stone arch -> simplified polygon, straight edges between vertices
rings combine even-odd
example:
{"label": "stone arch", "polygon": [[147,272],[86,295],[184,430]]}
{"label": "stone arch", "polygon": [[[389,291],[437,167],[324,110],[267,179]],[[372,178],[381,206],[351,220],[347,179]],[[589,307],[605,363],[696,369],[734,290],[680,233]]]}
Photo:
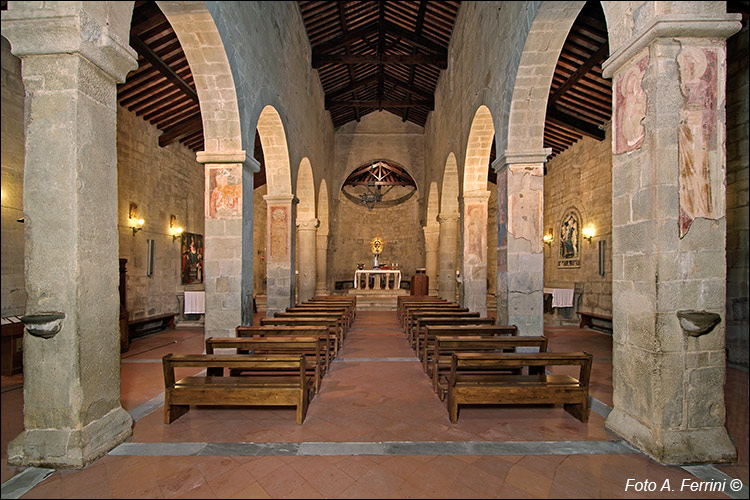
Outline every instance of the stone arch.
{"label": "stone arch", "polygon": [[437,182],[433,181],[430,184],[427,200],[425,225],[428,226],[437,224],[437,220],[439,209],[439,199]]}
{"label": "stone arch", "polygon": [[475,114],[471,125],[466,149],[463,174],[463,195],[476,191],[487,191],[489,157],[495,130],[491,112],[485,105],[480,105]]}
{"label": "stone arch", "polygon": [[268,192],[268,196],[288,195],[292,193],[289,155],[285,130],[280,115],[273,106],[268,105],[263,108],[258,119],[257,128],[264,154]]}
{"label": "stone arch", "polygon": [[329,204],[327,184],[324,178],[321,180],[318,192],[317,215],[319,222],[316,239],[316,280],[315,295],[328,295],[327,274],[327,253],[329,237]]}
{"label": "stone arch", "polygon": [[[181,2],[157,1],[158,6],[167,18],[179,40],[191,69],[199,99],[204,135],[204,154],[221,153],[235,153],[239,157],[242,149],[240,118],[233,76],[224,46],[215,23],[204,2]],[[203,61],[212,61],[208,65]],[[199,153],[199,162],[203,154]]]}
{"label": "stone arch", "polygon": [[439,238],[438,212],[439,208],[438,182],[432,181],[429,187],[426,206],[426,215],[425,224],[423,228],[425,245],[425,271],[428,278],[429,294],[435,296],[438,292]]}
{"label": "stone arch", "polygon": [[467,308],[486,316],[487,288],[487,232],[489,192],[487,188],[490,152],[495,132],[493,120],[490,110],[484,105],[480,105],[475,114],[471,124],[467,143],[464,163],[462,204],[463,216],[460,302]]}
{"label": "stone arch", "polygon": [[451,151],[446,160],[442,181],[439,222],[440,226],[438,261],[438,295],[447,300],[456,301],[456,272],[460,250],[459,245],[458,229],[459,215],[459,188],[458,165],[455,155]]}
{"label": "stone arch", "polygon": [[312,170],[309,159],[305,156],[300,163],[297,177],[296,192],[299,202],[297,206],[297,274],[299,286],[297,293],[297,302],[303,302],[308,300],[315,294],[316,280],[316,230],[318,222],[315,218],[315,187]]}

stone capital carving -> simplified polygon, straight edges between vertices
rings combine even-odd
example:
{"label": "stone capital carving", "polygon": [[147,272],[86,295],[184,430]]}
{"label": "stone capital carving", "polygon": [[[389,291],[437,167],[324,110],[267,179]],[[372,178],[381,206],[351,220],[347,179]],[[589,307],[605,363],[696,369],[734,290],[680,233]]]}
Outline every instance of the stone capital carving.
{"label": "stone capital carving", "polygon": [[435,237],[439,236],[439,225],[437,224],[427,224],[429,225],[423,227],[423,230],[425,238],[428,238]]}
{"label": "stone capital carving", "polygon": [[666,14],[660,15],[653,19],[651,23],[634,35],[629,41],[619,48],[606,60],[602,64],[603,78],[611,78],[629,61],[658,38],[701,38],[726,39],[741,29],[741,14],[710,15],[699,19],[695,13],[685,14]]}
{"label": "stone capital carving", "polygon": [[277,194],[273,195],[267,194],[262,197],[268,204],[281,204],[288,203],[293,204],[299,202],[298,198],[292,194]]}
{"label": "stone capital carving", "polygon": [[212,164],[241,164],[249,166],[250,170],[257,173],[260,169],[260,164],[253,157],[247,156],[246,151],[242,150],[238,151],[200,151],[196,153],[196,161],[205,165]]}
{"label": "stone capital carving", "polygon": [[308,219],[306,220],[301,220],[297,221],[297,226],[300,231],[312,231],[317,229],[320,223],[319,219]]}
{"label": "stone capital carving", "polygon": [[88,15],[79,2],[67,4],[63,2],[54,9],[44,8],[12,8],[2,13],[2,33],[11,43],[12,53],[20,58],[38,55],[63,55],[78,54],[97,66],[119,83],[125,82],[127,74],[138,67],[137,52],[118,36],[108,24],[101,25],[99,21]]}
{"label": "stone capital carving", "polygon": [[476,190],[465,192],[463,194],[463,200],[470,200],[476,202],[485,201],[486,203],[489,199],[491,193],[487,190],[481,190]]}
{"label": "stone capital carving", "polygon": [[458,223],[460,219],[460,214],[457,213],[453,214],[439,215],[437,219],[440,224],[447,223]]}
{"label": "stone capital carving", "polygon": [[499,173],[505,168],[515,165],[542,165],[547,162],[547,159],[552,152],[552,148],[543,148],[542,150],[534,151],[508,151],[506,150],[504,155],[500,156],[492,163],[492,167],[495,172]]}

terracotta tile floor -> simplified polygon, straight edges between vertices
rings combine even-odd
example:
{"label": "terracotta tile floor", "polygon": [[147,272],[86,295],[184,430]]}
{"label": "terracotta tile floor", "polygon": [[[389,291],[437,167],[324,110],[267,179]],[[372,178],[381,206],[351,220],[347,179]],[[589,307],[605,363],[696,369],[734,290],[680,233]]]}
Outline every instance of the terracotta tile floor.
{"label": "terracotta tile floor", "polygon": [[[576,420],[558,407],[487,407],[462,409],[457,425],[450,424],[445,406],[431,391],[431,384],[409,347],[393,313],[359,312],[345,345],[323,381],[320,394],[312,400],[303,426],[295,425],[293,408],[194,408],[170,425],[163,424],[163,406],[136,421],[130,443],[237,443],[448,442],[553,442],[534,455],[395,455],[273,456],[149,456],[107,455],[81,471],[56,471],[21,498],[510,498],[728,498],[724,493],[678,491],[683,479],[698,480],[682,467],[662,466],[639,453],[554,455],[555,442],[620,442],[619,437],[604,429],[604,418],[593,411],[587,425]],[[134,340],[129,351],[123,354],[121,393],[123,408],[131,411],[163,393],[162,355],[171,352],[203,352],[203,330],[182,328]],[[594,355],[591,395],[606,405],[612,405],[611,336],[591,330],[565,326],[550,326],[545,329],[552,351],[586,350]],[[748,484],[748,372],[729,368],[726,387],[727,427],[738,448],[739,463],[716,467]],[[3,381],[2,406],[2,483],[23,470],[7,466],[7,443],[22,430],[22,390],[10,388],[19,381]],[[674,491],[637,492],[624,489],[628,479],[656,481],[660,488],[668,478]]]}

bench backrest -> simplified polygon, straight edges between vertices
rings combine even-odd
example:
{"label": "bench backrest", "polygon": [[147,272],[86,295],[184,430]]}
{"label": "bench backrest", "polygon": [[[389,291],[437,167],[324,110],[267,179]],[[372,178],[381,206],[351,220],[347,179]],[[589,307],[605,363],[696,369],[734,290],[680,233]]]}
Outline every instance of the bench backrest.
{"label": "bench backrest", "polygon": [[329,331],[328,325],[317,326],[315,325],[269,325],[267,326],[237,326],[235,332],[237,337],[267,336],[286,335],[328,335]]}
{"label": "bench backrest", "polygon": [[537,347],[540,352],[546,352],[548,347],[548,338],[544,336],[495,336],[487,337],[471,335],[469,336],[449,336],[437,335],[434,341],[435,357],[446,356],[454,352],[471,352],[481,350],[486,350],[513,349],[517,347]]}
{"label": "bench backrest", "polygon": [[175,354],[171,353],[163,356],[163,367],[166,387],[169,388],[175,385],[175,377],[174,368],[179,367],[236,368],[262,370],[287,369],[300,370],[300,387],[306,387],[306,364],[304,355],[255,355],[249,354],[245,355],[237,354],[224,355],[210,354]]}
{"label": "bench backrest", "polygon": [[493,370],[498,369],[508,369],[524,367],[555,366],[565,366],[576,365],[580,367],[578,382],[581,387],[588,387],[590,378],[591,367],[593,356],[585,352],[551,352],[529,353],[472,353],[452,353],[450,380],[455,380],[455,375],[458,370],[470,369],[474,370],[481,369]]}
{"label": "bench backrest", "polygon": [[292,350],[312,354],[314,353],[318,359],[322,350],[321,338],[316,336],[281,336],[277,337],[251,338],[244,338],[212,337],[206,339],[206,354],[214,354],[214,349],[221,348],[229,348],[255,350]]}
{"label": "bench backrest", "polygon": [[460,335],[505,335],[513,336],[517,335],[519,329],[514,325],[494,325],[494,318],[488,318],[464,319],[458,320],[451,318],[432,321],[425,320],[425,327],[428,338],[439,335],[443,336]]}
{"label": "bench backrest", "polygon": [[302,326],[307,325],[326,325],[336,327],[338,326],[339,319],[338,317],[324,316],[319,317],[303,316],[281,316],[283,317],[265,318],[260,319],[261,326],[272,325],[298,325]]}

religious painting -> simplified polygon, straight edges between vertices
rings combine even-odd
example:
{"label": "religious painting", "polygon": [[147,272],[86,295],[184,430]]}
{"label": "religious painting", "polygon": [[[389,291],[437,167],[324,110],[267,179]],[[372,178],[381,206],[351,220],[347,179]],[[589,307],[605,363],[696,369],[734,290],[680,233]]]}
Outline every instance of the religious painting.
{"label": "religious painting", "polygon": [[561,221],[559,236],[560,247],[560,251],[558,263],[558,268],[575,268],[580,267],[580,216],[576,209],[569,209],[565,214]]}
{"label": "religious painting", "polygon": [[288,253],[288,244],[287,240],[288,228],[288,209],[284,206],[275,206],[270,208],[269,227],[269,232],[270,258],[275,262],[285,261]]}
{"label": "religious painting", "polygon": [[487,204],[474,204],[466,206],[466,256],[464,269],[467,279],[481,279],[486,270],[487,262],[486,256],[487,246]]}
{"label": "religious painting", "polygon": [[635,62],[626,70],[616,77],[614,84],[614,104],[615,114],[613,128],[615,154],[630,153],[640,148],[645,137],[645,128],[642,122],[646,115],[647,101],[647,95],[641,84],[648,66],[649,58],[647,49],[645,55]]}
{"label": "religious painting", "polygon": [[182,284],[198,284],[203,282],[204,259],[203,236],[198,234],[182,232]]}
{"label": "religious painting", "polygon": [[543,187],[539,181],[543,175],[543,168],[539,165],[514,165],[509,167],[508,184],[508,232],[516,239],[524,239],[529,242],[532,253],[541,253],[543,249],[541,240],[543,219]]}
{"label": "religious painting", "polygon": [[679,237],[683,238],[688,231],[694,219],[698,217],[716,219],[719,207],[723,205],[723,184],[720,177],[722,165],[718,147],[718,87],[717,54],[716,49],[710,49],[694,47],[683,47],[677,57],[680,80],[680,87],[684,100],[680,115],[678,142],[679,170],[679,200],[680,204],[679,225]]}
{"label": "religious painting", "polygon": [[507,219],[508,206],[507,189],[507,168],[502,168],[497,174],[497,209],[498,247],[503,248],[507,247],[507,232],[508,228]]}
{"label": "religious painting", "polygon": [[211,218],[227,218],[241,215],[242,185],[241,169],[239,167],[219,166],[221,167],[209,167],[208,171],[206,191],[207,189],[206,217]]}

